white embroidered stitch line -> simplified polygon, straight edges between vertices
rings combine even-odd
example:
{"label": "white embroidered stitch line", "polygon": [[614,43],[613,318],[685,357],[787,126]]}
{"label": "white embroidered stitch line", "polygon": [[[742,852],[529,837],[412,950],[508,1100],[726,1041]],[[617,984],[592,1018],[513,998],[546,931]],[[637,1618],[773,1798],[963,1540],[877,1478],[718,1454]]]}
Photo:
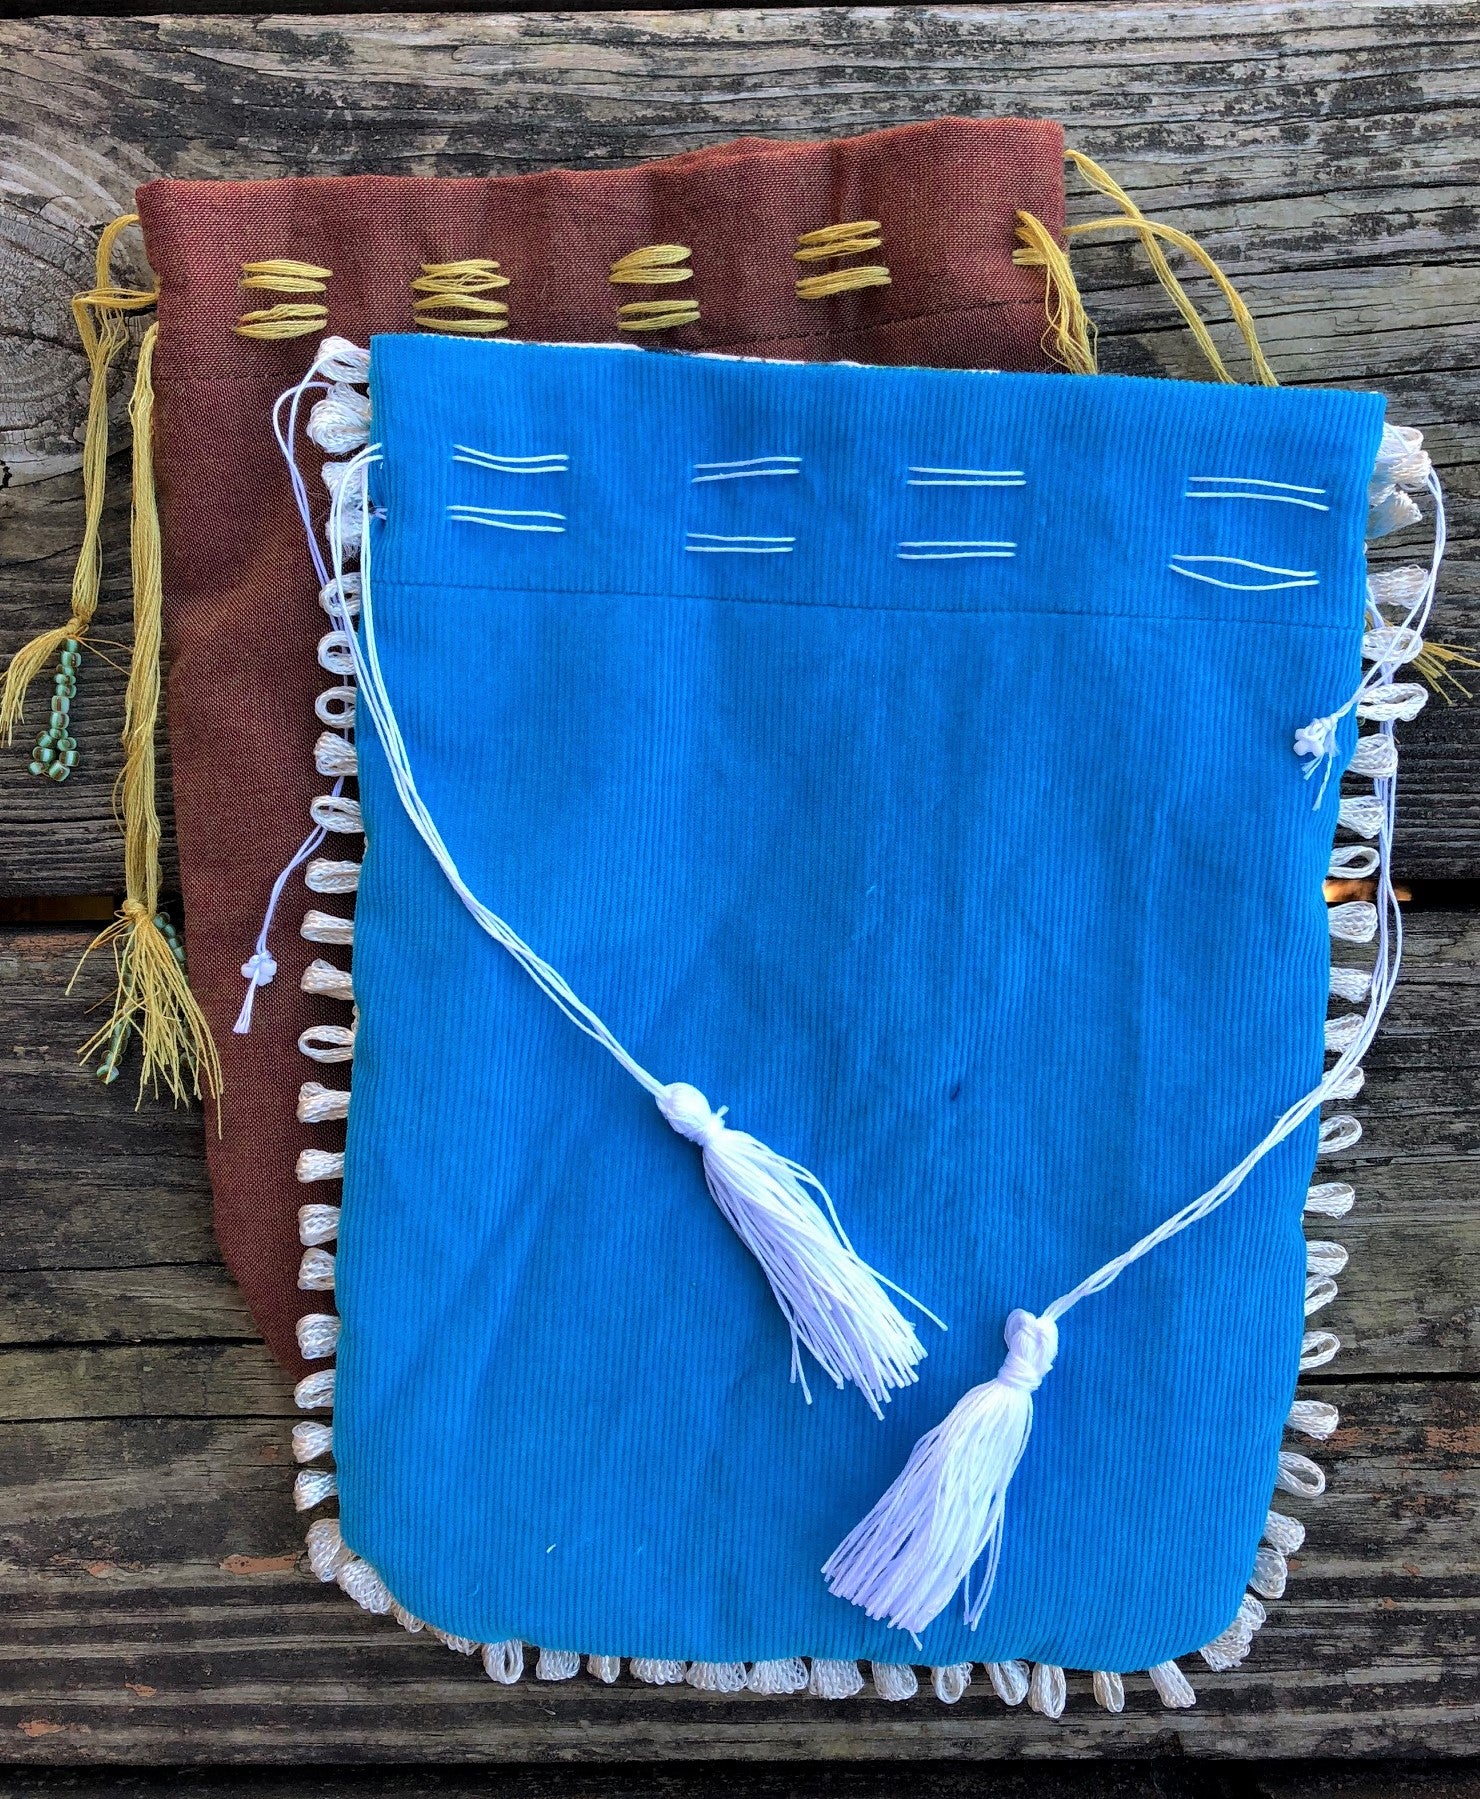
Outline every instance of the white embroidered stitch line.
{"label": "white embroidered stitch line", "polygon": [[[455,521],[514,531],[563,534],[565,530],[565,515],[550,510],[487,508],[462,504],[449,504],[446,508],[446,515]],[[520,520],[544,520],[561,521],[556,523],[521,523]]]}
{"label": "white embroidered stitch line", "polygon": [[[1172,572],[1222,588],[1243,591],[1277,591],[1282,589],[1319,586],[1318,571],[1281,568],[1234,556],[1198,555],[1177,553],[1167,565]],[[1223,580],[1186,564],[1219,565],[1244,568],[1252,571],[1288,577],[1274,582],[1246,582]]]}
{"label": "white embroidered stitch line", "polygon": [[1298,497],[1302,495],[1325,495],[1325,488],[1234,476],[1205,476],[1189,475],[1187,479],[1190,485],[1183,495],[1183,499],[1227,499],[1289,504],[1325,513],[1331,509],[1322,501]]}
{"label": "white embroidered stitch line", "polygon": [[[669,1126],[700,1148],[705,1184],[715,1204],[760,1265],[789,1329],[792,1375],[811,1402],[801,1355],[804,1348],[837,1386],[856,1385],[877,1416],[893,1392],[913,1383],[925,1352],[914,1329],[888,1296],[894,1292],[943,1329],[940,1319],[863,1261],[847,1238],[828,1191],[807,1168],[725,1123],[725,1108],[714,1111],[700,1092],[685,1082],[661,1083],[636,1061],[597,1016],[512,929],[471,894],[420,796],[379,665],[371,599],[368,468],[381,457],[378,446],[369,446],[340,467],[331,487],[329,533],[336,592],[342,592],[346,550],[359,546],[360,626],[343,611],[337,619],[404,810],[470,914],[577,1027],[608,1051],[652,1097]],[[319,373],[316,363],[299,387],[311,388]],[[356,507],[353,529],[346,521]]]}
{"label": "white embroidered stitch line", "polygon": [[[1377,958],[1358,1025],[1342,1028],[1335,1064],[1218,1183],[1035,1315],[1013,1311],[1004,1330],[1008,1354],[995,1378],[968,1392],[942,1423],[919,1440],[898,1479],[823,1565],[828,1590],[861,1606],[869,1616],[916,1636],[961,1592],[968,1628],[975,1628],[991,1596],[1000,1552],[1006,1495],[1033,1428],[1033,1394],[1054,1363],[1058,1341],[1057,1322],[1082,1299],[1103,1291],[1129,1266],[1226,1203],[1261,1159],[1333,1098],[1348,1096],[1361,1087],[1360,1060],[1370,1046],[1395,984],[1401,955],[1402,923],[1390,874],[1396,767],[1392,722],[1417,710],[1425,695],[1395,688],[1391,678],[1409,633],[1421,633],[1432,604],[1446,537],[1442,488],[1426,457],[1418,470],[1435,506],[1434,552],[1400,627],[1392,627],[1372,602],[1374,663],[1344,707],[1296,733],[1295,753],[1334,759],[1336,723],[1349,710],[1376,721],[1388,754],[1351,767],[1373,775],[1380,808],[1378,903],[1333,908],[1331,933],[1357,941],[1378,940]],[[1215,1666],[1262,1623],[1262,1608],[1250,1597],[1237,1619],[1203,1654]],[[1291,1492],[1316,1493],[1325,1482],[1315,1463],[1283,1453],[1279,1483]],[[1330,1154],[1361,1136],[1355,1119],[1331,1119],[1320,1126],[1320,1151]],[[1307,1290],[1308,1312],[1335,1297],[1335,1283],[1317,1274]],[[1374,489],[1393,440],[1416,453],[1403,435],[1385,427]],[[1310,1346],[1310,1356],[1327,1361],[1339,1346],[1334,1339]],[[1381,516],[1369,536],[1391,528]],[[980,1568],[980,1584],[973,1600],[971,1579]],[[1303,1355],[1302,1369],[1319,1363]]]}
{"label": "white embroidered stitch line", "polygon": [[728,461],[700,462],[692,465],[690,485],[718,481],[800,475],[803,459],[792,456],[769,456]]}
{"label": "white embroidered stitch line", "polygon": [[909,467],[906,485],[912,487],[983,487],[1012,488],[1025,487],[1027,483],[1024,470],[998,470],[921,466]]}
{"label": "white embroidered stitch line", "polygon": [[752,535],[726,536],[722,534],[690,531],[686,535],[685,551],[697,553],[734,554],[769,554],[792,553],[796,540],[794,536],[768,536]]}
{"label": "white embroidered stitch line", "polygon": [[1012,559],[1016,553],[1016,543],[1011,540],[904,540],[897,546],[897,559],[906,560]]}
{"label": "white embroidered stitch line", "polygon": [[563,474],[569,472],[569,453],[555,453],[523,457],[508,457],[457,443],[452,458],[454,462],[478,467],[492,472],[519,475]]}

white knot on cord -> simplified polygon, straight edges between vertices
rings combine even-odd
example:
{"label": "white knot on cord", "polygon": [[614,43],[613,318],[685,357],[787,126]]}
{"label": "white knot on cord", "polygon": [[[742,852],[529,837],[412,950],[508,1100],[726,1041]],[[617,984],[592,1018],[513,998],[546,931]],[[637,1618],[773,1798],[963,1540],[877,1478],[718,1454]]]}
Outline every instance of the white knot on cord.
{"label": "white knot on cord", "polygon": [[727,1106],[715,1111],[701,1092],[690,1084],[679,1082],[664,1087],[656,1097],[659,1108],[668,1124],[680,1135],[707,1150],[728,1128],[724,1122]]}
{"label": "white knot on cord", "polygon": [[263,950],[253,953],[241,968],[242,975],[259,986],[265,986],[271,983],[277,972],[277,963],[271,955]]}
{"label": "white knot on cord", "polygon": [[800,1353],[805,1347],[836,1385],[856,1384],[877,1416],[894,1391],[912,1384],[925,1351],[915,1331],[884,1290],[886,1284],[853,1250],[825,1188],[811,1172],[725,1122],[725,1109],[714,1110],[700,1091],[681,1081],[657,1088],[654,1098],[670,1128],[701,1148],[706,1187],[724,1217],[758,1262],[792,1333],[792,1375],[811,1402]]}
{"label": "white knot on cord", "polygon": [[996,1378],[998,1382],[1029,1394],[1035,1392],[1053,1365],[1058,1350],[1058,1331],[1054,1323],[1018,1309],[1009,1316],[1004,1332],[1008,1353]]}
{"label": "white knot on cord", "polygon": [[256,990],[271,983],[277,972],[277,964],[265,948],[259,947],[241,967],[241,972],[248,984],[241,1009],[233,1027],[234,1034],[243,1035],[249,1034],[253,1013]]}
{"label": "white knot on cord", "polygon": [[1337,722],[1333,716],[1316,718],[1296,731],[1294,742],[1294,751],[1297,756],[1309,756],[1319,759],[1330,753],[1335,734]]}
{"label": "white knot on cord", "polygon": [[[990,1597],[997,1569],[1007,1491],[1028,1443],[1033,1417],[1033,1395],[1058,1354],[1058,1331],[1054,1320],[1015,1309],[1003,1329],[1009,1352],[994,1379],[967,1392],[943,1422],[918,1440],[902,1473],[871,1511],[834,1552],[822,1569],[831,1593],[861,1606],[869,1616],[919,1636],[963,1586],[967,1628],[976,1627]],[[986,1557],[975,1597],[970,1585],[973,1568]]]}

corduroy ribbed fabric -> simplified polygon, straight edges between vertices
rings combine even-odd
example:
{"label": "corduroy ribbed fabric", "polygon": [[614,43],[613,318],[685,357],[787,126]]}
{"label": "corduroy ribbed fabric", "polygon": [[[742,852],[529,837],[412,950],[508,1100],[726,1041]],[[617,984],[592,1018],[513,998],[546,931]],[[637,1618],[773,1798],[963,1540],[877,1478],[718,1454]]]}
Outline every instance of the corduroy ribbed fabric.
{"label": "corduroy ribbed fabric", "polygon": [[[824,1590],[820,1564],[896,1475],[916,1438],[1000,1363],[1008,1310],[1040,1308],[1217,1180],[1320,1075],[1330,949],[1322,887],[1338,808],[1292,751],[1294,731],[1345,702],[1360,676],[1366,498],[1383,406],[1370,394],[764,363],[383,337],[373,344],[373,611],[384,673],[422,794],[469,886],[536,947],[659,1079],[693,1081],[741,1127],[820,1175],[861,1255],[942,1315],[918,1382],[875,1421],[856,1392],[788,1384],[788,1336],[758,1269],[705,1195],[698,1155],[606,1053],[574,1029],[464,911],[402,811],[369,728],[358,746],[368,838],[354,946],[359,1022],[338,1264],[342,1326],[334,1429],[344,1535],[410,1611],[455,1634],[603,1654],[725,1661],[800,1655],[939,1663],[1014,1658],[1129,1671],[1185,1654],[1218,1634],[1240,1603],[1269,1500],[1304,1327],[1301,1206],[1316,1149],[1314,1120],[1267,1159],[1228,1205],[1071,1312],[1009,1502],[998,1587],[975,1634],[952,1605],[914,1646]],[[449,504],[560,514],[561,533],[483,528],[448,518]],[[568,474],[502,475],[452,460],[458,443],[508,458],[568,455]],[[796,475],[696,480],[753,458],[794,458]],[[707,553],[694,544],[787,539],[780,553]]]}
{"label": "corduroy ribbed fabric", "polygon": [[[372,332],[410,329],[420,265],[468,257],[495,258],[506,277],[509,335],[534,340],[618,339],[620,303],[675,294],[699,302],[698,321],[642,340],[787,357],[1046,369],[1043,272],[1013,266],[1016,212],[1026,208],[1058,234],[1064,212],[1063,129],[1051,120],[943,118],[835,140],[787,142],[752,137],[656,162],[476,179],[338,175],[245,182],[154,180],[136,198],[160,292],[155,449],[163,538],[170,744],[190,978],[222,1056],[225,1090],[204,1137],[224,1258],[275,1355],[297,1375],[305,1372],[293,1328],[308,1303],[298,1289],[297,1206],[333,1190],[304,1191],[293,1178],[300,1149],[338,1150],[342,1127],[295,1121],[298,1084],[315,1071],[294,1047],[303,1029],[343,1021],[340,1004],[298,988],[316,949],[296,934],[305,908],[326,904],[292,879],[269,947],[280,965],[275,984],[259,993],[251,1035],[231,1031],[245,991],[240,967],[252,950],[272,881],[310,829],[308,805],[329,784],[314,772],[315,696],[324,683],[312,650],[325,626],[268,417],[272,402],[307,366],[320,336],[265,342],[236,334],[238,316],[282,296],[241,287],[244,263],[287,257],[333,271],[323,286],[328,330],[364,344]],[[835,265],[793,261],[798,234],[859,217],[879,220],[890,285],[809,301],[797,297],[795,278]],[[677,287],[612,286],[611,262],[645,244],[677,240],[692,247],[693,280]],[[324,857],[354,858],[357,840],[338,836],[322,847]],[[349,895],[328,899],[330,912],[349,913]]]}

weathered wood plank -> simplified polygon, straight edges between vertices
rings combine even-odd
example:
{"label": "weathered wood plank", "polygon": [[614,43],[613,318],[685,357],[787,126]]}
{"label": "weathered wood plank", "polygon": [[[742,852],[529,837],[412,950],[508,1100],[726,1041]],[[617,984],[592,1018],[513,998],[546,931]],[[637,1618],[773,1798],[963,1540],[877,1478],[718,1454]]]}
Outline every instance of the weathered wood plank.
{"label": "weathered wood plank", "polygon": [[[0,431],[14,475],[0,511],[0,649],[63,609],[76,519],[75,475],[83,377],[65,297],[88,277],[90,233],[149,175],[256,176],[296,172],[508,173],[553,163],[595,165],[671,153],[755,130],[790,137],[852,132],[949,111],[1045,113],[1065,119],[1077,144],[1110,163],[1143,202],[1199,234],[1245,289],[1284,378],[1383,386],[1397,416],[1424,427],[1450,481],[1455,531],[1439,634],[1469,642],[1480,636],[1475,403],[1480,342],[1470,277],[1480,232],[1472,198],[1478,158],[1470,122],[1480,38],[1480,6],[1381,0],[1377,4],[833,9],[582,15],[395,15],[355,18],[35,20],[1,26],[0,117],[11,134],[0,222],[0,330],[23,346],[0,373]],[[13,758],[0,761],[0,809],[13,826],[0,844],[0,892],[111,891],[119,885],[119,853],[107,826],[119,697],[115,678],[89,661],[78,709],[85,773],[58,790],[33,781]],[[1473,708],[1432,708],[1407,734],[1400,867],[1410,878],[1480,874],[1480,758]],[[1194,351],[1123,242],[1075,251],[1112,368],[1194,374]],[[120,589],[105,603],[105,635],[127,635]]]}
{"label": "weathered wood plank", "polygon": [[915,1760],[1174,1752],[1228,1756],[1415,1751],[1456,1754],[1472,1746],[1480,1713],[1480,1565],[1476,1551],[1480,1390],[1473,1381],[1323,1388],[1343,1407],[1344,1425],[1324,1456],[1332,1481],[1326,1498],[1303,1507],[1312,1538],[1244,1669],[1221,1678],[1191,1669],[1201,1702],[1191,1714],[1164,1713],[1142,1680],[1131,1680],[1127,1714],[1117,1719],[1094,1709],[1081,1676],[1061,1724],[1002,1708],[981,1679],[952,1710],[928,1701],[893,1708],[867,1696],[843,1706],[595,1683],[491,1685],[473,1663],[365,1615],[294,1568],[301,1527],[289,1508],[284,1426],[271,1421],[152,1418],[0,1426],[0,1589],[13,1622],[0,1639],[0,1728],[16,1760],[77,1761],[539,1760],[906,1757]]}

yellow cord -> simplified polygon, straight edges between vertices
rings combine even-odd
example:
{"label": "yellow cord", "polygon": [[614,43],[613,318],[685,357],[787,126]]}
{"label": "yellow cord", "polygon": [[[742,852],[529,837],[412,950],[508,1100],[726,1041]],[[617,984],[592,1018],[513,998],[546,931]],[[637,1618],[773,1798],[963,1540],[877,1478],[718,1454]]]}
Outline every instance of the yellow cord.
{"label": "yellow cord", "polygon": [[690,247],[680,244],[656,244],[639,248],[624,255],[610,265],[609,281],[615,285],[623,284],[653,286],[685,282],[693,278],[693,269],[687,265],[691,257]]}
{"label": "yellow cord", "polygon": [[1135,231],[1155,274],[1185,321],[1218,380],[1233,382],[1198,312],[1162,253],[1158,239],[1168,242],[1194,260],[1212,278],[1225,299],[1247,347],[1258,383],[1271,386],[1279,383],[1264,355],[1251,314],[1227,275],[1195,239],[1177,229],[1149,219],[1106,170],[1084,154],[1068,148],[1064,154],[1088,184],[1114,201],[1122,215],[1069,226],[1065,235],[1072,237],[1105,230],[1124,229]]}
{"label": "yellow cord", "polygon": [[[1121,214],[1066,227],[1066,238],[1110,230],[1129,230],[1136,234],[1157,277],[1188,326],[1217,380],[1232,384],[1233,380],[1197,309],[1176,276],[1160,247],[1163,240],[1185,253],[1211,277],[1226,300],[1248,350],[1257,382],[1272,387],[1279,383],[1261,348],[1252,315],[1230,280],[1204,248],[1188,234],[1147,217],[1116,181],[1091,158],[1068,148],[1064,155],[1091,186],[1116,202]],[[1093,334],[1064,251],[1039,220],[1020,211],[1014,263],[1020,266],[1045,268],[1049,325],[1044,345],[1057,360],[1079,373],[1097,372],[1093,349]]]}
{"label": "yellow cord", "polygon": [[508,305],[485,297],[489,292],[510,286],[510,279],[499,272],[499,262],[487,259],[466,259],[444,263],[422,264],[422,274],[412,281],[414,323],[418,328],[444,334],[476,336],[491,335],[508,329]]}
{"label": "yellow cord", "polygon": [[164,1084],[177,1103],[205,1089],[220,1098],[222,1069],[206,1020],[189,989],[177,937],[159,909],[161,831],[156,802],[155,739],[161,688],[162,584],[160,534],[152,466],[153,356],[159,328],[155,323],[143,336],[129,413],[133,432],[131,539],[134,579],[134,645],[125,701],[124,762],[117,795],[124,825],[125,895],[119,917],[96,938],[82,959],[104,945],[114,952],[116,987],[111,1018],[81,1050],[84,1060],[102,1050],[101,1079],[112,1081],[130,1034],[137,1034],[143,1046],[139,1096]]}
{"label": "yellow cord", "polygon": [[71,307],[89,368],[89,393],[82,459],[84,506],[83,536],[73,577],[70,615],[66,623],[43,632],[17,651],[9,664],[0,701],[0,730],[8,744],[22,715],[29,686],[70,640],[83,640],[94,617],[98,602],[102,565],[100,532],[105,493],[108,450],[108,375],[112,365],[129,341],[125,315],[154,306],[158,291],[114,286],[109,275],[113,247],[123,231],[138,222],[138,214],[128,213],[110,223],[100,234],[95,259],[95,283],[92,289],[72,297]]}
{"label": "yellow cord", "polygon": [[[325,331],[328,323],[328,308],[324,302],[282,302],[266,308],[244,312],[235,327],[236,334],[259,341],[280,341]],[[269,259],[242,264],[241,288],[297,295],[326,292],[326,283],[332,276],[332,269],[290,259]]]}
{"label": "yellow cord", "polygon": [[1017,266],[1043,268],[1046,282],[1045,302],[1048,324],[1042,339],[1043,349],[1053,360],[1077,375],[1098,373],[1095,327],[1086,312],[1067,255],[1047,227],[1033,215],[1020,211],[1017,215],[1017,236],[1019,244],[1012,257]]}
{"label": "yellow cord", "polygon": [[[861,254],[882,247],[883,240],[881,223],[875,219],[832,224],[797,236],[794,260],[801,262],[814,262]],[[796,296],[803,301],[819,300],[843,293],[890,285],[892,277],[886,264],[858,264],[796,279]]]}

